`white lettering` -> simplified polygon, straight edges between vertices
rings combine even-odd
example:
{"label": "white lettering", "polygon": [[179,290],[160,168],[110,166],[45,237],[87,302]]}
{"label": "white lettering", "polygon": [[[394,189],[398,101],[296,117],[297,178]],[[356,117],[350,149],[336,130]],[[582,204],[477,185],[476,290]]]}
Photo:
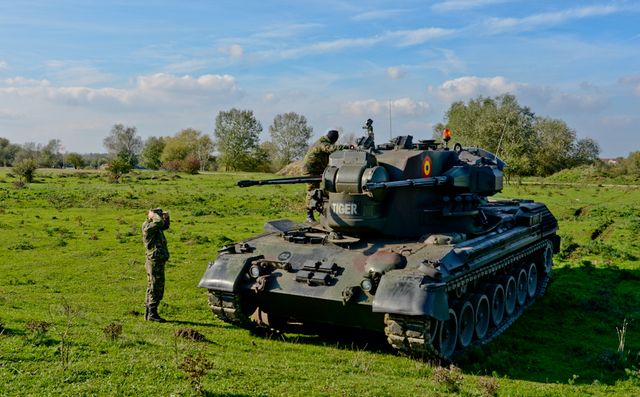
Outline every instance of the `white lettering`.
{"label": "white lettering", "polygon": [[355,203],[332,203],[331,206],[332,210],[335,214],[342,215],[358,215],[357,204]]}

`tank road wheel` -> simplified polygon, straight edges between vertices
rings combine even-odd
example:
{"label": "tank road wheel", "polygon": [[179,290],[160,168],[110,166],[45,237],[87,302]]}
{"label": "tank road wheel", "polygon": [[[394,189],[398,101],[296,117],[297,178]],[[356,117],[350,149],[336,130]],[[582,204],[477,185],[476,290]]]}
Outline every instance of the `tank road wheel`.
{"label": "tank road wheel", "polygon": [[505,314],[509,317],[514,311],[516,306],[517,294],[517,290],[516,279],[512,276],[506,276],[502,281],[504,286],[505,296]]}
{"label": "tank road wheel", "polygon": [[450,308],[449,311],[449,319],[442,321],[439,330],[439,335],[438,339],[439,343],[439,350],[442,357],[446,359],[452,355],[455,350],[458,337],[458,321],[457,316],[454,310]]}
{"label": "tank road wheel", "polygon": [[525,304],[528,292],[528,286],[527,271],[524,269],[519,269],[517,277],[517,292],[516,296],[518,305],[522,306]]}
{"label": "tank road wheel", "polygon": [[547,241],[546,247],[544,251],[543,258],[544,271],[549,275],[551,274],[553,262],[552,260],[553,256],[553,244],[549,241]]}
{"label": "tank road wheel", "polygon": [[528,277],[528,286],[527,293],[529,298],[533,298],[535,295],[537,290],[538,280],[538,274],[537,267],[535,263],[532,263],[529,265],[527,279]]}
{"label": "tank road wheel", "polygon": [[493,284],[488,287],[488,296],[490,300],[491,306],[491,319],[494,326],[498,326],[502,321],[505,311],[505,292],[504,287],[500,284]]}
{"label": "tank road wheel", "polygon": [[489,300],[487,295],[481,294],[475,294],[472,299],[472,304],[474,309],[475,317],[475,334],[478,339],[483,339],[485,336],[488,330],[490,318],[490,307]]}
{"label": "tank road wheel", "polygon": [[464,348],[470,345],[473,338],[475,327],[475,315],[473,305],[468,301],[462,301],[458,306],[456,311],[458,312],[458,342],[460,347]]}

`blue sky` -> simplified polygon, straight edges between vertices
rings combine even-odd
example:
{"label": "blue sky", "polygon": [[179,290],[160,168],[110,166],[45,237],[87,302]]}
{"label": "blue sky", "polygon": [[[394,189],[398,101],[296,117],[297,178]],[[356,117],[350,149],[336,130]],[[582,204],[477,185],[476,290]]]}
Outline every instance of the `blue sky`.
{"label": "blue sky", "polygon": [[102,141],[114,123],[136,126],[141,137],[171,135],[190,126],[212,134],[216,113],[233,107],[252,110],[265,129],[262,138],[268,139],[268,128],[276,114],[293,111],[306,116],[317,137],[332,127],[360,134],[363,121],[372,117],[379,142],[392,135],[411,134],[422,139],[432,136],[432,125],[441,121],[451,102],[510,92],[537,114],[564,120],[581,136],[598,140],[604,157],[623,156],[640,147],[640,4],[634,1],[525,1],[511,0],[377,1],[75,1],[0,1],[0,135],[16,143],[33,142],[44,143],[53,138],[61,139],[66,151],[103,152]]}

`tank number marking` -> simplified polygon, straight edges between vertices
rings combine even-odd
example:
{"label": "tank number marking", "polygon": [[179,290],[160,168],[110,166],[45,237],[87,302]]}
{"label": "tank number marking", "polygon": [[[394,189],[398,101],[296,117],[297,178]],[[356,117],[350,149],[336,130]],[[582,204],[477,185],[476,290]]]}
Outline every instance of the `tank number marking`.
{"label": "tank number marking", "polygon": [[335,214],[344,215],[358,215],[358,211],[357,204],[355,203],[332,203],[331,206],[332,210]]}
{"label": "tank number marking", "polygon": [[423,161],[423,169],[422,169],[424,178],[425,177],[429,177],[431,175],[432,171],[432,162],[430,158],[430,157],[427,156]]}

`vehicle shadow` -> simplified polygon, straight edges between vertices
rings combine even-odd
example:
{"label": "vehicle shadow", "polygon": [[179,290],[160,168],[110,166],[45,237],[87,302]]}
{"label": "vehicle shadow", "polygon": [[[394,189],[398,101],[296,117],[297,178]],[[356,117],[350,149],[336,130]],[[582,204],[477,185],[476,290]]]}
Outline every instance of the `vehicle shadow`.
{"label": "vehicle shadow", "polygon": [[[536,382],[553,383],[590,384],[596,382],[609,385],[628,378],[624,368],[640,367],[640,338],[635,330],[640,328],[640,291],[637,287],[640,280],[640,270],[620,269],[614,266],[597,268],[587,263],[579,267],[564,267],[555,269],[545,295],[541,297],[505,332],[486,345],[470,348],[468,352],[457,358],[455,364],[467,373],[489,375]],[[336,347],[351,350],[363,350],[385,354],[398,354],[388,345],[383,334],[327,327],[312,335],[289,333],[256,332],[259,336],[287,342]],[[619,342],[617,330],[621,329],[626,318],[631,331],[626,336],[625,355],[618,351]]]}
{"label": "vehicle shadow", "polygon": [[[640,279],[640,270],[620,269],[614,266],[596,268],[586,260],[581,267],[565,267],[554,269],[551,281],[544,296],[539,298],[510,328],[487,345],[472,349],[457,363],[465,372],[490,374],[528,381],[581,384],[601,383],[610,384],[629,378],[624,369],[640,365],[640,338],[637,330],[640,326],[640,290],[637,286]],[[619,342],[618,332],[622,329],[625,319],[629,324],[629,330],[635,330],[626,334],[625,353],[618,352]]]}

